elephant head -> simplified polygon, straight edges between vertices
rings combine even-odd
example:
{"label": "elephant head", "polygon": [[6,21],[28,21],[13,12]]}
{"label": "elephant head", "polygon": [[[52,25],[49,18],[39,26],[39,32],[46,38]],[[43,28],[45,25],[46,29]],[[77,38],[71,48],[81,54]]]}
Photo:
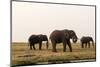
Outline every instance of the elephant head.
{"label": "elephant head", "polygon": [[93,38],[91,37],[89,37],[89,40],[93,42]]}
{"label": "elephant head", "polygon": [[70,36],[72,39],[74,43],[76,43],[78,38],[77,38],[76,34],[73,30],[69,30]]}
{"label": "elephant head", "polygon": [[[69,38],[72,39],[73,42],[76,43],[78,38],[77,38],[76,34],[73,30],[69,30],[65,29],[67,30],[62,30],[65,32],[66,38]],[[68,37],[68,36],[69,36],[70,37]]]}
{"label": "elephant head", "polygon": [[88,37],[89,39],[92,43],[92,44],[94,48],[94,41],[92,37]]}
{"label": "elephant head", "polygon": [[39,34],[41,35],[38,35],[41,41],[46,41],[46,47],[48,50],[49,45],[48,44],[48,39],[47,35]]}

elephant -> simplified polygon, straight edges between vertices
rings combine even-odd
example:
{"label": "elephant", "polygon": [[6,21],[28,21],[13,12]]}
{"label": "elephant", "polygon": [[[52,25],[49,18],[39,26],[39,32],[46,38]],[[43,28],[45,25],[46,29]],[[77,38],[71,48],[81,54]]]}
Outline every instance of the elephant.
{"label": "elephant", "polygon": [[88,36],[84,36],[80,39],[81,43],[81,47],[84,48],[84,43],[86,48],[88,43],[88,45],[89,49],[90,47],[90,43],[91,41],[94,48],[94,42],[92,37]]}
{"label": "elephant", "polygon": [[78,38],[77,37],[76,33],[72,30],[64,29],[62,30],[54,30],[50,35],[49,39],[51,40],[52,46],[52,50],[53,52],[57,52],[56,48],[56,44],[63,43],[63,52],[66,52],[66,45],[68,45],[70,50],[70,52],[72,52],[72,48],[70,40],[71,38],[73,42],[76,43]]}
{"label": "elephant", "polygon": [[36,48],[35,47],[35,44],[39,43],[39,50],[41,50],[42,46],[42,41],[46,41],[46,47],[48,50],[48,39],[46,35],[38,34],[40,35],[31,35],[28,40],[30,46],[30,50],[32,50],[33,47],[35,51]]}

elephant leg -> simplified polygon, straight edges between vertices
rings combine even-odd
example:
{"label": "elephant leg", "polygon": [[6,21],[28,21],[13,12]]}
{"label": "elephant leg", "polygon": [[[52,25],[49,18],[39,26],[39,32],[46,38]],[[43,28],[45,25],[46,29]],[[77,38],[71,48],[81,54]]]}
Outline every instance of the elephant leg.
{"label": "elephant leg", "polygon": [[55,41],[51,41],[52,43],[52,50],[53,52],[57,52],[56,48],[56,44]]}
{"label": "elephant leg", "polygon": [[30,42],[30,50],[32,50],[32,44]]}
{"label": "elephant leg", "polygon": [[88,43],[88,47],[90,48],[90,43]]}
{"label": "elephant leg", "polygon": [[30,45],[30,50],[32,50],[32,45]]}
{"label": "elephant leg", "polygon": [[46,46],[47,50],[49,45],[48,44],[48,40],[46,43]]}
{"label": "elephant leg", "polygon": [[81,47],[84,48],[84,43],[83,44],[82,42]]}
{"label": "elephant leg", "polygon": [[52,44],[53,48],[53,52],[57,52],[56,48],[56,44]]}
{"label": "elephant leg", "polygon": [[87,48],[87,43],[85,43],[85,48]]}
{"label": "elephant leg", "polygon": [[36,44],[31,45],[33,46],[34,50],[36,50],[35,45]]}
{"label": "elephant leg", "polygon": [[63,52],[66,52],[66,44],[67,43],[63,42]]}
{"label": "elephant leg", "polygon": [[39,50],[41,50],[42,46],[42,42],[40,42],[39,45]]}
{"label": "elephant leg", "polygon": [[70,51],[71,53],[72,51],[72,47],[69,39],[67,43],[68,44]]}
{"label": "elephant leg", "polygon": [[63,52],[66,52],[66,39],[64,39],[63,42]]}

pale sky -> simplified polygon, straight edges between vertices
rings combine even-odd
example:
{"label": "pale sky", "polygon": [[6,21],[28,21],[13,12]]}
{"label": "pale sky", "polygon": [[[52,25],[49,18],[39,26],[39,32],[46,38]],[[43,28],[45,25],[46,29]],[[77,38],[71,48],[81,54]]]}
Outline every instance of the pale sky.
{"label": "pale sky", "polygon": [[81,38],[83,36],[92,36],[94,40],[95,38],[95,7],[85,6],[68,5],[52,4],[35,3],[21,2],[14,2],[16,1],[12,2],[12,41],[15,42],[27,42],[30,35],[35,34],[44,34],[48,36],[49,38],[50,33],[56,29],[61,30],[61,29],[65,29],[74,30],[75,31],[77,36],[79,37],[77,38]]}

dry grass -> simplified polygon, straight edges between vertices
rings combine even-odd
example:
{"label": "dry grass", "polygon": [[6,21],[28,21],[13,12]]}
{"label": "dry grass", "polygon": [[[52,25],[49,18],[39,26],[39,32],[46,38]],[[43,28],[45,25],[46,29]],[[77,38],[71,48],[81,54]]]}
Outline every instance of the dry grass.
{"label": "dry grass", "polygon": [[53,52],[52,53],[52,49],[51,44],[49,44],[49,48],[47,51],[46,46],[47,45],[43,44],[42,49],[43,50],[39,50],[38,48],[38,44],[36,44],[36,48],[38,49],[34,50],[30,50],[28,44],[26,43],[13,43],[12,48],[12,63],[13,67],[15,65],[29,65],[34,64],[32,65],[36,64],[40,64],[38,63],[43,64],[41,63],[46,64],[48,64],[52,62],[55,63],[60,62],[58,63],[66,62],[70,62],[72,60],[77,60],[90,59],[94,59],[96,58],[95,54],[96,56],[95,52],[97,52],[94,50],[96,49],[91,46],[91,48],[84,48],[82,49],[79,43],[75,44],[72,44],[73,51],[71,53],[69,50],[68,45],[67,48],[66,52],[63,52],[62,48],[63,49],[62,43],[57,45],[57,51],[58,51],[57,53]]}

